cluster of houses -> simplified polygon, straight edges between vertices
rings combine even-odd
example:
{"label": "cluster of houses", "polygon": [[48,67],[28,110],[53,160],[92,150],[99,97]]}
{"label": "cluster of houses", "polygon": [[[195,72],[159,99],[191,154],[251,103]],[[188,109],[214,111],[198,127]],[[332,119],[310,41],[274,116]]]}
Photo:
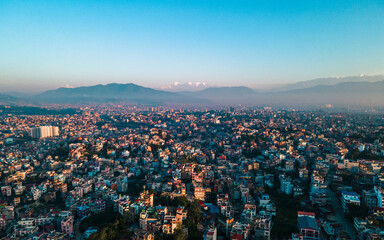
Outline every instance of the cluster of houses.
{"label": "cluster of houses", "polygon": [[[0,177],[1,181],[0,222],[1,236],[5,239],[73,239],[85,238],[101,230],[101,226],[91,226],[83,233],[77,228],[80,223],[100,213],[112,210],[122,216],[132,214],[136,223],[127,227],[133,234],[132,239],[154,239],[156,233],[165,236],[176,234],[178,228],[185,233],[184,237],[190,237],[191,230],[187,223],[192,214],[188,209],[189,205],[161,204],[161,199],[185,199],[189,204],[198,203],[201,219],[196,227],[202,239],[273,239],[274,235],[294,239],[378,239],[384,235],[382,228],[384,221],[383,195],[384,191],[383,152],[384,127],[380,119],[366,118],[356,115],[248,108],[211,110],[177,110],[164,108],[146,109],[128,107],[105,106],[97,108],[84,108],[81,115],[33,116],[1,116],[0,121]],[[289,224],[296,224],[294,229],[279,234],[281,220],[287,213],[282,210],[284,199],[295,201],[295,215]],[[40,126],[58,126],[59,132],[53,136],[44,138],[32,138],[29,134],[31,128]]]}

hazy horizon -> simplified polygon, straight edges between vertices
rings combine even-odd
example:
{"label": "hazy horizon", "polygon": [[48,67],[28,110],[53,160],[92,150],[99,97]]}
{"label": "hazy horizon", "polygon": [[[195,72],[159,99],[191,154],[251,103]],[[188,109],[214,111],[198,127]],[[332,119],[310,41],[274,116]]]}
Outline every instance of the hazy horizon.
{"label": "hazy horizon", "polygon": [[[261,83],[256,86],[257,87],[244,85],[234,83],[233,85],[220,85],[211,84],[208,82],[175,82],[168,84],[155,86],[147,85],[140,84],[139,82],[130,82],[114,81],[84,84],[81,83],[73,85],[66,84],[57,86],[53,85],[47,85],[44,87],[42,87],[38,84],[31,83],[31,86],[26,89],[22,88],[25,86],[14,86],[10,84],[7,86],[8,83],[0,82],[1,93],[11,93],[32,94],[30,95],[42,93],[49,90],[54,90],[60,88],[69,88],[86,87],[98,85],[105,85],[117,83],[118,84],[128,84],[132,83],[141,86],[145,87],[159,90],[175,92],[182,91],[196,91],[204,89],[211,87],[233,87],[242,86],[257,90],[267,91],[276,89],[277,90],[281,87],[288,86],[292,84],[304,83],[317,80],[328,79],[338,79],[358,77],[379,77],[383,76],[384,81],[384,75],[361,75],[348,76],[336,77],[323,77],[312,79],[302,80],[304,81],[273,83],[269,84],[267,83]],[[182,89],[172,88],[175,84],[180,85],[185,85],[190,84],[193,86],[197,84],[205,84],[205,86],[201,88],[197,88],[191,87],[191,89]]]}

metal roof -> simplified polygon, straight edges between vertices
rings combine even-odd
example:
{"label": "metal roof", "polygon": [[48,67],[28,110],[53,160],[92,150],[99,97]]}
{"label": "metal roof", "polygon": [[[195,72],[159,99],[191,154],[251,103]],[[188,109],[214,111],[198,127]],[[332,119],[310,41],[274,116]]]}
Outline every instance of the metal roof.
{"label": "metal roof", "polygon": [[298,219],[298,225],[299,229],[303,229],[303,228],[307,229],[310,228],[316,230],[320,230],[319,226],[318,226],[317,222],[313,217],[305,216],[299,216]]}

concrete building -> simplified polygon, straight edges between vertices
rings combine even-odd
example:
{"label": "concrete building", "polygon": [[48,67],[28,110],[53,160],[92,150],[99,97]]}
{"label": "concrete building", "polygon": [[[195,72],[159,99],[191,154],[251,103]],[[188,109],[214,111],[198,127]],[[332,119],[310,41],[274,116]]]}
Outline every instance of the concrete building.
{"label": "concrete building", "polygon": [[302,212],[298,212],[298,225],[299,233],[300,237],[304,237],[301,239],[319,239],[320,233],[320,228],[315,218],[315,214],[313,213]]}
{"label": "concrete building", "polygon": [[62,220],[61,223],[61,228],[62,232],[63,232],[69,235],[73,233],[73,228],[74,220],[72,216],[68,216]]}
{"label": "concrete building", "polygon": [[376,205],[377,204],[376,206],[379,207],[383,207],[384,197],[383,198],[384,192],[384,191],[381,187],[375,186],[374,189],[375,194],[376,194],[377,201]]}
{"label": "concrete building", "polygon": [[217,228],[215,227],[210,227],[212,228],[208,228],[204,234],[204,240],[217,240]]}
{"label": "concrete building", "polygon": [[356,204],[354,205],[360,206],[360,196],[355,192],[351,192],[343,190],[341,194],[341,202],[345,212],[346,211],[348,210],[348,205],[351,204]]}
{"label": "concrete building", "polygon": [[59,136],[59,128],[56,126],[42,126],[38,127],[34,127],[30,129],[30,136],[33,138],[45,138],[50,137]]}

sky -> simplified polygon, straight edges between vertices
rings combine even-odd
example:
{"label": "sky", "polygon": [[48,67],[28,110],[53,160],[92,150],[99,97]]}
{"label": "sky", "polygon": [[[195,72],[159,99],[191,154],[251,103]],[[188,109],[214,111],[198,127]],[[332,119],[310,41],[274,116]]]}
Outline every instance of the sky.
{"label": "sky", "polygon": [[223,86],[242,85],[256,88],[266,85],[289,83],[323,77],[337,77],[363,74],[370,75],[384,74],[384,0],[378,0],[288,0],[252,0],[248,1],[242,0],[170,0],[152,1],[148,0],[108,1],[89,0],[77,1],[1,0],[0,8],[0,92],[11,91],[37,92],[64,86],[82,86],[115,82],[122,83],[134,83],[149,87],[158,87],[177,82],[206,82],[213,85]]}

